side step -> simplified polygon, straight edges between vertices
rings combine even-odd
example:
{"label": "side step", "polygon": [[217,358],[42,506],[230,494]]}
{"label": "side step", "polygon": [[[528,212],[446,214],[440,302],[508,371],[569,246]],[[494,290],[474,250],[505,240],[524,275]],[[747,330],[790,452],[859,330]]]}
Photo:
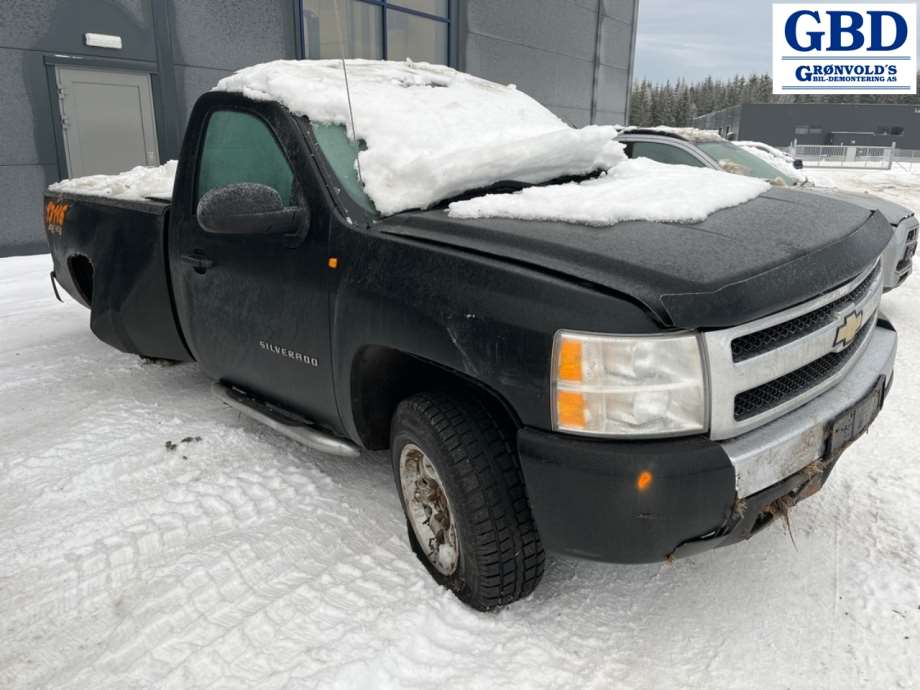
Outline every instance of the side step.
{"label": "side step", "polygon": [[253,419],[267,426],[290,439],[310,448],[325,453],[345,457],[358,457],[361,451],[355,444],[310,426],[307,421],[278,408],[262,402],[237,389],[215,382],[212,386],[212,393],[224,403]]}

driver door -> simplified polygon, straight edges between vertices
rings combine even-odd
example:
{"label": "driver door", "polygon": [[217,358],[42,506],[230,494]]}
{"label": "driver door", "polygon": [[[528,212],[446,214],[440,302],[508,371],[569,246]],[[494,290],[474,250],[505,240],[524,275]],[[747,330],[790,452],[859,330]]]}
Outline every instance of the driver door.
{"label": "driver door", "polygon": [[[171,265],[179,319],[190,349],[209,377],[232,384],[301,413],[321,425],[335,429],[340,426],[333,391],[329,345],[327,256],[329,217],[320,193],[311,187],[321,183],[309,165],[291,166],[291,155],[310,161],[298,151],[306,146],[302,134],[289,117],[265,117],[257,106],[216,108],[206,117],[192,180],[187,172],[181,188],[185,196],[172,231]],[[198,220],[198,202],[210,190],[241,183],[260,184],[276,191],[285,207],[300,207],[303,221],[293,232],[278,234],[277,228],[254,228],[246,233],[205,230]]]}

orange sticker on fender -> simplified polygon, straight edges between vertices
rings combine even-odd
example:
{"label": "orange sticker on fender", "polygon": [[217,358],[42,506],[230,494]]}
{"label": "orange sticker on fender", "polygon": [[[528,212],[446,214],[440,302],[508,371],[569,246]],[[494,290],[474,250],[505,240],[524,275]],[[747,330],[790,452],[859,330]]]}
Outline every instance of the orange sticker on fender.
{"label": "orange sticker on fender", "polygon": [[50,201],[46,203],[45,212],[45,221],[48,233],[60,236],[63,234],[63,226],[70,204],[67,202],[60,202]]}

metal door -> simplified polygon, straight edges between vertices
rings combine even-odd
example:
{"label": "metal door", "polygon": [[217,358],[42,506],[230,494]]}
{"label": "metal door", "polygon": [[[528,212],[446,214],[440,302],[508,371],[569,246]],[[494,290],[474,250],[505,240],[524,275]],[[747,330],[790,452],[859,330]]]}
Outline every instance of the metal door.
{"label": "metal door", "polygon": [[77,177],[94,174],[114,174],[139,165],[157,165],[160,161],[158,151],[150,77],[148,73],[58,66],[56,72],[67,165],[67,177]]}
{"label": "metal door", "polygon": [[[305,137],[289,116],[278,117],[275,104],[245,104],[227,98],[227,107],[215,107],[207,116],[202,137],[196,136],[202,121],[193,115],[190,141],[198,140],[184,151],[197,164],[193,179],[179,172],[170,223],[170,264],[175,301],[183,334],[201,369],[211,378],[240,387],[260,397],[299,412],[321,426],[338,430],[341,426],[335,399],[329,329],[328,209],[305,149]],[[200,197],[209,190],[237,183],[260,183],[277,191],[284,205],[309,209],[311,221],[300,238],[274,234],[205,232],[195,212]],[[290,163],[295,156],[302,163],[296,167]]]}

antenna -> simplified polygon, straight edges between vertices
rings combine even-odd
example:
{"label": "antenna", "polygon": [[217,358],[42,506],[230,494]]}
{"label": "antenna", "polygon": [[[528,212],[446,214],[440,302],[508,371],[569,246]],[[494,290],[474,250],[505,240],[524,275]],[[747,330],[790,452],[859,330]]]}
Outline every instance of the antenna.
{"label": "antenna", "polygon": [[359,182],[363,185],[363,178],[360,161],[360,147],[356,131],[349,82],[347,71],[345,55],[345,44],[339,8],[339,0],[333,0],[341,49],[341,59],[345,83],[350,122],[356,148],[356,163]]}

